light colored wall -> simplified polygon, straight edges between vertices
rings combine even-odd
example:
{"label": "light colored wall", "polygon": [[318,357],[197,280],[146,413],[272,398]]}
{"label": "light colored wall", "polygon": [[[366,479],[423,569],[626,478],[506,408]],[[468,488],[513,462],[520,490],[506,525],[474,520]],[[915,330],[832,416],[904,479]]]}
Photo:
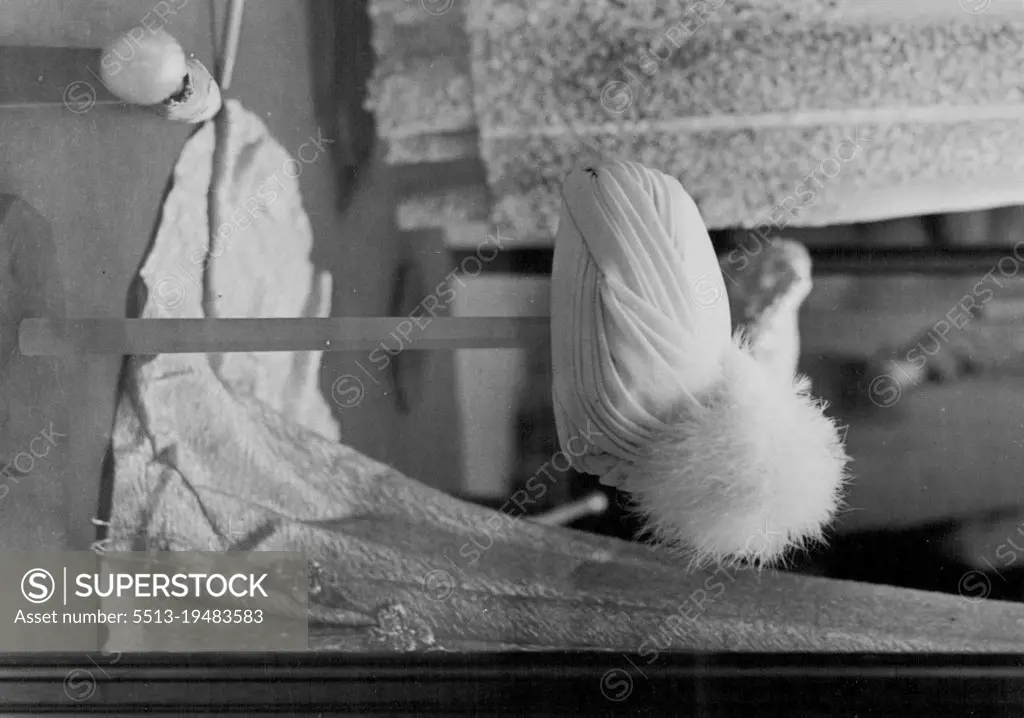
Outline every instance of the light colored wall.
{"label": "light colored wall", "polygon": [[[494,497],[506,497],[509,478],[515,468],[516,456],[515,432],[521,393],[526,387],[526,350],[459,350],[456,354],[456,384],[460,411],[463,478],[461,489],[469,494]],[[455,316],[549,316],[549,280],[545,277],[480,277],[476,279],[462,278],[468,286],[458,288],[454,306]],[[550,387],[529,387],[531,391],[550,392]]]}

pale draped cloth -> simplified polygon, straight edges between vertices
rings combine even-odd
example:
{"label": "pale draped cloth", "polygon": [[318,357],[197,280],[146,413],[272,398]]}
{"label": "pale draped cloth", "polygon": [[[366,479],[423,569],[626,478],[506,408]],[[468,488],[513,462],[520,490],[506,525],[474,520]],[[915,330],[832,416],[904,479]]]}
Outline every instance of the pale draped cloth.
{"label": "pale draped cloth", "polygon": [[588,440],[587,452],[570,451],[576,469],[605,477],[621,464],[633,464],[645,453],[645,447],[668,427],[668,421],[681,412],[694,411],[702,396],[719,377],[721,355],[730,342],[730,313],[722,277],[708,232],[695,204],[676,179],[636,163],[613,161],[571,172],[563,186],[563,206],[556,241],[552,286],[553,401],[561,446],[578,448],[580,441],[566,442],[575,435]]}

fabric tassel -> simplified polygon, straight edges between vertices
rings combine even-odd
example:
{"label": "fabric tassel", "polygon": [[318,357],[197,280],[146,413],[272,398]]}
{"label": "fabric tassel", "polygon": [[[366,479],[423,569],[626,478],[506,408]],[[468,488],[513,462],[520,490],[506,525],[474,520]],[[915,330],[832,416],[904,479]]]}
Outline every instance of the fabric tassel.
{"label": "fabric tassel", "polygon": [[695,204],[676,179],[633,162],[608,161],[570,173],[563,187],[563,207],[556,241],[552,283],[553,398],[560,442],[580,472],[593,474],[629,493],[651,533],[659,540],[691,551],[693,563],[743,561],[766,565],[784,557],[789,549],[822,539],[822,530],[837,510],[848,461],[837,427],[810,394],[807,379],[779,373],[756,361],[742,335],[733,336],[723,277],[706,228]]}

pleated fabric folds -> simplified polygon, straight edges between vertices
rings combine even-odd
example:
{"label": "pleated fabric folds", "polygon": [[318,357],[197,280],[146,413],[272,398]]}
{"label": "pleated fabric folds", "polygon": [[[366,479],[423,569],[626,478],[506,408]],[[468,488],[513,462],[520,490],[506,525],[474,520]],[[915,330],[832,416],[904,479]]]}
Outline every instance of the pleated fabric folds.
{"label": "pleated fabric folds", "polygon": [[720,358],[730,342],[730,316],[722,276],[707,231],[696,206],[676,179],[634,163],[610,162],[594,168],[572,172],[563,188],[564,203],[556,243],[553,291],[553,338],[554,402],[562,445],[575,435],[595,436],[595,449],[579,459],[577,468],[603,476],[620,461],[636,461],[652,438],[666,429],[665,417],[676,412],[698,409],[701,396],[718,377]]}
{"label": "pleated fabric folds", "polygon": [[[675,178],[632,162],[608,161],[575,170],[566,178],[552,274],[552,331],[553,401],[560,443],[578,470],[631,492],[652,531],[663,539],[692,548],[695,559],[740,557],[767,560],[780,556],[791,545],[816,537],[836,508],[847,460],[835,427],[810,395],[806,380],[775,376],[754,361],[741,337],[732,337],[728,298],[721,271],[698,207]],[[777,538],[755,545],[746,534],[773,534]],[[795,443],[793,432],[804,433]]]}

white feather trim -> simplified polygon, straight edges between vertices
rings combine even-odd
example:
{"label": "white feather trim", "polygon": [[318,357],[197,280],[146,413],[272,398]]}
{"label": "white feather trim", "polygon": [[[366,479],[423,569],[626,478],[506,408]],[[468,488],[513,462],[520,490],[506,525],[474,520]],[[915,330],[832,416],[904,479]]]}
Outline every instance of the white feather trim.
{"label": "white feather trim", "polygon": [[672,428],[651,445],[623,483],[655,538],[689,552],[694,566],[710,562],[770,564],[784,558],[789,550],[823,540],[822,530],[839,506],[848,458],[835,423],[823,414],[824,406],[810,395],[808,379],[779,377],[754,359],[738,334],[724,359],[722,380],[701,402],[702,410],[685,409],[672,423]]}

